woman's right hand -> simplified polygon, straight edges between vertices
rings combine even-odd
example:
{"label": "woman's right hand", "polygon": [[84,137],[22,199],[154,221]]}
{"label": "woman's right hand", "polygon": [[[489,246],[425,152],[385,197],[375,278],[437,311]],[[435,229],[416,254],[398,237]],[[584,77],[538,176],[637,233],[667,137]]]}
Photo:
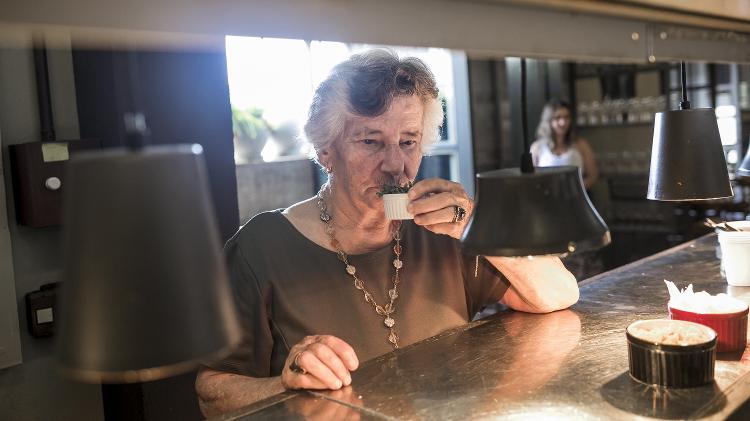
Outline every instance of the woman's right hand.
{"label": "woman's right hand", "polygon": [[328,335],[315,335],[306,337],[300,342],[291,348],[281,375],[282,385],[287,389],[326,389],[337,390],[351,383],[351,374],[358,366],[359,362],[353,348],[341,339]]}

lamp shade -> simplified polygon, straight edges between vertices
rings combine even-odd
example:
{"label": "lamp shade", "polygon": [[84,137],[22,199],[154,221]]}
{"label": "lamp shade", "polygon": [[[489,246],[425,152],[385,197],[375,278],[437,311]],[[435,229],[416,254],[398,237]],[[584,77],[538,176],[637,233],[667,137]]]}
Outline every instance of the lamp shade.
{"label": "lamp shade", "polygon": [[684,109],[656,113],[655,118],[651,160],[647,198],[652,200],[673,201],[715,199],[733,196],[714,109]]}
{"label": "lamp shade", "polygon": [[736,173],[737,179],[745,183],[750,182],[750,146],[743,160],[738,168],[737,167]]}
{"label": "lamp shade", "polygon": [[611,241],[608,228],[589,200],[585,193],[578,167],[569,166],[537,168],[534,173],[523,173],[517,168],[496,170],[478,174],[476,178],[477,182],[476,203],[472,217],[462,237],[462,249],[471,254],[498,256],[557,255],[594,249],[607,245]]}
{"label": "lamp shade", "polygon": [[82,381],[122,383],[151,380],[179,374],[225,354],[241,337],[222,255],[206,181],[206,172],[200,145],[173,145],[132,150],[111,150],[79,155],[68,163],[65,196],[65,229],[64,250],[66,261],[61,294],[61,328],[58,341],[58,358],[65,372]]}

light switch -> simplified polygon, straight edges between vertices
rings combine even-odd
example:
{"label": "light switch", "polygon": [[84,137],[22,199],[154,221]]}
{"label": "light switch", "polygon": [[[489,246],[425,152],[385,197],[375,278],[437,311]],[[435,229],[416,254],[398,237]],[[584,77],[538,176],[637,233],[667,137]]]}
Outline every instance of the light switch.
{"label": "light switch", "polygon": [[41,324],[44,323],[49,323],[53,322],[53,309],[51,308],[46,308],[42,309],[36,310],[37,319],[37,323]]}

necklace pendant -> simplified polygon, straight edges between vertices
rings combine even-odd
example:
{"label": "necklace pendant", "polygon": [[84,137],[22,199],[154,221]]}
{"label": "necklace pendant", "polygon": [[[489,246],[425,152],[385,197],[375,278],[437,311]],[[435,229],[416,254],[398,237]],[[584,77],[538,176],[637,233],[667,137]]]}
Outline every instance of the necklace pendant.
{"label": "necklace pendant", "polygon": [[389,328],[391,328],[395,325],[395,321],[393,318],[389,317],[388,317],[384,320],[384,324]]}
{"label": "necklace pendant", "polygon": [[388,337],[388,341],[393,344],[397,349],[398,347],[398,337],[394,331],[391,331]]}

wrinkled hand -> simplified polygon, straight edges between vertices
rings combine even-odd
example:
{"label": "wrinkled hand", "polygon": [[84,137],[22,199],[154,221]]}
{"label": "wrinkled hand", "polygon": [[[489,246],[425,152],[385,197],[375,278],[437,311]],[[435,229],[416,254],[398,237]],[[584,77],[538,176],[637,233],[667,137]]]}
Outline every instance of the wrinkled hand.
{"label": "wrinkled hand", "polygon": [[[328,389],[337,390],[352,383],[350,372],[358,367],[358,359],[352,347],[341,339],[328,335],[306,336],[302,341],[291,348],[283,370],[281,376],[282,385],[287,389]],[[305,373],[294,372],[289,367],[294,363],[296,358],[296,363]]]}
{"label": "wrinkled hand", "polygon": [[[439,178],[431,178],[416,183],[409,191],[408,196],[411,201],[406,210],[414,215],[414,222],[435,233],[448,235],[459,240],[473,210],[474,204],[460,184]],[[452,223],[455,212],[455,206],[460,206],[466,210],[466,216],[462,222]]]}

